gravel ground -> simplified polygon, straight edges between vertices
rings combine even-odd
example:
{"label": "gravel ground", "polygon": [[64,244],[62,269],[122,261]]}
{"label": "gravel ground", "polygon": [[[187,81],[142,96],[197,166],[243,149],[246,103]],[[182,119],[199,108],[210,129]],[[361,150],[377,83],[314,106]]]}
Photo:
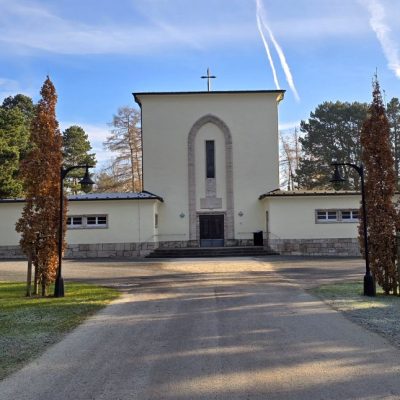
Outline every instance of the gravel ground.
{"label": "gravel ground", "polygon": [[396,296],[386,296],[379,292],[375,298],[370,298],[362,296],[362,283],[347,283],[341,284],[328,285],[312,289],[309,291],[323,300],[334,309],[340,311],[350,320],[382,336],[392,344],[400,348],[400,297]]}

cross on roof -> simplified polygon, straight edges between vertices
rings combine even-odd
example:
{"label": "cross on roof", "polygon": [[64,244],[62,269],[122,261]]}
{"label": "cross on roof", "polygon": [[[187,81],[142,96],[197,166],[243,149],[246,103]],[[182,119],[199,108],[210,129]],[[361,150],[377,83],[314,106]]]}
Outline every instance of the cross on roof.
{"label": "cross on roof", "polygon": [[213,75],[210,75],[210,70],[211,69],[207,68],[207,75],[205,76],[201,76],[201,79],[207,79],[208,81],[207,80],[207,85],[208,91],[211,91],[211,79],[215,79],[217,77]]}

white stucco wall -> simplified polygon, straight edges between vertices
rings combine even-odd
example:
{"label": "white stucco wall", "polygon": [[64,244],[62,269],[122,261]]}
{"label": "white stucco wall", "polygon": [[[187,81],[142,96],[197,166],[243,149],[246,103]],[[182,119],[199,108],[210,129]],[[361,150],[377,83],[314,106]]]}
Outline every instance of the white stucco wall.
{"label": "white stucco wall", "polygon": [[[146,242],[151,242],[155,240],[157,232],[154,225],[154,215],[157,211],[158,201],[154,200],[114,200],[110,201],[70,201],[68,204],[68,215],[108,215],[108,228],[99,228],[81,229],[79,228],[67,229],[66,239],[69,244],[121,243]],[[15,231],[15,224],[20,217],[24,203],[0,203],[0,246],[17,246],[19,243],[19,235]]]}
{"label": "white stucco wall", "polygon": [[310,196],[268,197],[263,200],[265,208],[269,213],[269,226],[270,238],[275,239],[311,239],[334,238],[357,238],[358,234],[357,230],[358,222],[332,222],[316,223],[315,210],[320,209],[358,209],[360,206],[360,196],[352,195],[348,195],[340,196],[336,195],[334,196]]}
{"label": "white stucco wall", "polygon": [[78,244],[83,243],[87,244],[102,243],[118,243],[147,242],[154,241],[156,232],[154,225],[154,202],[150,200],[133,200],[135,201],[124,200],[120,201],[115,200],[111,201],[93,201],[69,202],[69,206],[68,215],[88,215],[99,214],[108,216],[108,228],[74,229],[67,229],[66,241],[70,244]]}
{"label": "white stucco wall", "polygon": [[[226,123],[232,135],[233,149],[234,212],[235,220],[235,235],[239,238],[251,237],[253,231],[263,229],[263,209],[258,200],[258,195],[279,187],[278,152],[278,132],[277,93],[211,93],[197,94],[173,94],[163,95],[151,94],[137,95],[142,104],[143,151],[144,188],[164,198],[165,203],[160,206],[160,240],[168,240],[166,236],[171,235],[183,240],[189,240],[188,197],[188,135],[194,123],[206,114],[212,114]],[[215,128],[205,127],[198,132],[202,140]],[[197,193],[197,205],[204,192],[201,181]],[[198,164],[202,161],[196,160],[198,172],[205,168]],[[243,211],[243,218],[238,217],[238,211]],[[185,218],[178,218],[181,213],[185,214]],[[217,141],[220,134],[214,133]],[[218,188],[218,195],[222,190]],[[223,184],[220,180],[217,185]]]}
{"label": "white stucco wall", "polygon": [[15,230],[15,225],[21,215],[24,203],[0,203],[0,246],[15,246],[19,245],[19,240],[20,236]]}

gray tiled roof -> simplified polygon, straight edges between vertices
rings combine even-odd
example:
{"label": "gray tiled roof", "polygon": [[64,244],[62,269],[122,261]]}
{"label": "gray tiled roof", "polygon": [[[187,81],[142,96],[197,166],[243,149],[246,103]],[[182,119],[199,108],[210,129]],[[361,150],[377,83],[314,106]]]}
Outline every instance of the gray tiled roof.
{"label": "gray tiled roof", "polygon": [[358,191],[350,190],[341,190],[337,191],[333,190],[301,190],[288,191],[277,189],[275,189],[259,196],[259,200],[269,197],[278,197],[301,196],[333,196],[354,195],[358,195],[362,194]]}
{"label": "gray tiled roof", "polygon": [[[147,191],[145,191],[138,193],[131,192],[111,193],[93,193],[74,195],[69,195],[68,198],[69,201],[89,201],[112,200],[158,200],[163,202],[163,198]],[[25,199],[18,198],[20,199],[0,199],[0,203],[24,202]]]}

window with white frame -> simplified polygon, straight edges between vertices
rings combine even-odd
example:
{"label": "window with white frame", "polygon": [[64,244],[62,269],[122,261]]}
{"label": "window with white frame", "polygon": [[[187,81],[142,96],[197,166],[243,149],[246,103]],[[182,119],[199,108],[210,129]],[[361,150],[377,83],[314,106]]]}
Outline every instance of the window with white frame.
{"label": "window with white frame", "polygon": [[342,222],[358,222],[359,216],[359,209],[330,209],[328,210],[316,210],[316,223]]}
{"label": "window with white frame", "polygon": [[77,227],[82,227],[83,219],[83,217],[81,216],[68,216],[67,219],[67,226],[68,228]]}
{"label": "window with white frame", "polygon": [[107,217],[104,215],[100,215],[102,216],[87,216],[86,219],[86,224],[92,226],[106,226],[107,224]]}
{"label": "window with white frame", "polygon": [[83,229],[98,228],[108,228],[108,215],[80,215],[78,216],[67,216],[67,229],[75,229],[79,228]]}
{"label": "window with white frame", "polygon": [[328,222],[337,221],[338,219],[338,211],[336,210],[317,210],[317,214],[316,212],[317,218],[317,222]]}
{"label": "window with white frame", "polygon": [[357,222],[359,219],[359,210],[355,209],[351,210],[341,210],[341,218],[342,222]]}

